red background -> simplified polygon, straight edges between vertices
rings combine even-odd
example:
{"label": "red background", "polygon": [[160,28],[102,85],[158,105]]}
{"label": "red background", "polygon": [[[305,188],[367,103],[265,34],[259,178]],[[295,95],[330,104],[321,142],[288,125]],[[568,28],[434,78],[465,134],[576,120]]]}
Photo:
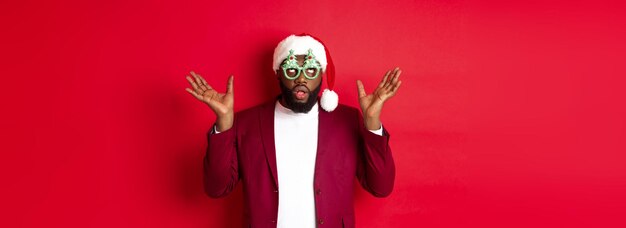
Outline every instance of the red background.
{"label": "red background", "polygon": [[382,121],[390,132],[398,171],[393,195],[379,200],[358,189],[356,205],[357,227],[625,227],[626,197],[624,77],[626,9],[620,1],[525,1],[521,3],[458,1],[245,1],[221,2],[189,1],[0,1],[0,90],[1,100],[0,227],[235,227],[241,224],[242,196],[241,187],[224,199],[210,199],[202,193],[201,161],[206,144],[205,134],[215,118],[208,108],[186,93],[184,75],[192,69],[206,77],[210,84],[223,91],[228,74],[235,74],[236,111],[270,100],[279,90],[270,69],[272,52],[277,42],[291,33],[309,32],[323,39],[332,53],[338,75],[336,87],[342,103],[357,105],[355,79],[361,79],[370,91],[386,70],[399,65],[403,70],[403,83],[398,95],[385,106]]}

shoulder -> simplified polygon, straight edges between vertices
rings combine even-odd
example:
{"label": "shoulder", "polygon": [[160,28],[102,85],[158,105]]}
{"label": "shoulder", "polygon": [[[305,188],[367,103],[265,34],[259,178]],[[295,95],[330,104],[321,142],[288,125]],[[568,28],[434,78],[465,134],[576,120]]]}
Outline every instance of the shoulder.
{"label": "shoulder", "polygon": [[335,125],[339,125],[346,126],[350,128],[354,128],[358,127],[361,120],[362,119],[360,110],[354,107],[342,104],[339,104],[337,108],[331,112],[327,112],[321,109],[320,112],[325,112],[327,117],[326,119],[335,124]]}
{"label": "shoulder", "polygon": [[333,130],[336,134],[340,134],[357,135],[361,125],[362,120],[361,113],[357,108],[342,104],[339,104],[337,108],[331,112],[328,112],[321,110],[320,117],[320,125],[331,125]]}
{"label": "shoulder", "polygon": [[331,112],[330,113],[335,116],[337,116],[349,118],[354,118],[360,114],[359,109],[358,109],[354,107],[343,104],[339,104],[335,110]]}

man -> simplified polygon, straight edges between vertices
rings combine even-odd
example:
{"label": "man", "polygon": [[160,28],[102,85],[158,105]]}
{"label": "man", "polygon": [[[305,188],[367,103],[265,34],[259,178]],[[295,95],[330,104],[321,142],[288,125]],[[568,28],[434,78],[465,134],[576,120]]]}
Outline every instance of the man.
{"label": "man", "polygon": [[392,192],[395,176],[395,166],[388,143],[389,134],[382,126],[379,118],[385,101],[394,96],[401,85],[399,68],[387,72],[373,93],[367,95],[361,82],[357,80],[357,88],[361,112],[354,108],[337,104],[337,96],[332,90],[325,90],[318,106],[318,98],[323,76],[326,76],[328,87],[332,89],[334,81],[334,67],[327,48],[317,39],[308,35],[292,35],[281,41],[275,50],[273,66],[282,94],[275,100],[237,113],[233,112],[234,96],[233,76],[229,76],[226,93],[220,93],[211,88],[201,76],[193,72],[186,78],[194,89],[185,89],[192,95],[209,106],[217,117],[215,124],[208,134],[208,146],[204,161],[205,191],[210,197],[217,198],[229,194],[240,180],[244,183],[245,211],[244,227],[354,227],[353,182],[356,176],[364,189],[377,197],[386,197]]}

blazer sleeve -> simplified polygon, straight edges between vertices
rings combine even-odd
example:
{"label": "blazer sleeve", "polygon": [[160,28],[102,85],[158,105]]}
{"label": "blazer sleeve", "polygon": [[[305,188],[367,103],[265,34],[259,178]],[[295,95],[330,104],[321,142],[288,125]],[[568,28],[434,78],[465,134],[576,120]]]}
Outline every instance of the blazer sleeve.
{"label": "blazer sleeve", "polygon": [[207,138],[208,144],[205,157],[204,158],[204,167],[203,174],[205,192],[209,197],[218,198],[228,195],[235,187],[239,179],[237,152],[236,139],[236,128],[235,125],[230,129],[215,135],[212,130],[207,133]]}
{"label": "blazer sleeve", "polygon": [[361,114],[357,111],[359,123],[360,144],[360,149],[357,162],[357,178],[364,189],[376,197],[386,197],[392,192],[395,180],[395,165],[389,145],[389,140],[390,136],[386,129],[383,126],[383,135],[381,136],[374,133],[366,129]]}

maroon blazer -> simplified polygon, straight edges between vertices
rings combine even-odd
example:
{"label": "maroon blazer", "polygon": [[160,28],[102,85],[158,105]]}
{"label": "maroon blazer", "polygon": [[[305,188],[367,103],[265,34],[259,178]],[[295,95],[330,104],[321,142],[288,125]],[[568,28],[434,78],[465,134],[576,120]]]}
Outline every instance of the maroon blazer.
{"label": "maroon blazer", "polygon": [[[389,143],[389,134],[385,129],[382,137],[365,129],[360,110],[340,104],[333,112],[319,111],[318,143],[314,179],[315,204],[318,227],[354,227],[354,179],[357,178],[364,189],[377,197],[387,197],[393,189],[395,175],[395,167]],[[213,198],[223,197],[230,193],[239,181],[243,182],[245,204],[244,219],[244,227],[276,227],[278,214],[278,189],[274,133],[274,119],[275,99],[274,101],[236,113],[233,128],[218,134],[208,133],[208,146],[204,162],[204,184],[206,193]]]}

